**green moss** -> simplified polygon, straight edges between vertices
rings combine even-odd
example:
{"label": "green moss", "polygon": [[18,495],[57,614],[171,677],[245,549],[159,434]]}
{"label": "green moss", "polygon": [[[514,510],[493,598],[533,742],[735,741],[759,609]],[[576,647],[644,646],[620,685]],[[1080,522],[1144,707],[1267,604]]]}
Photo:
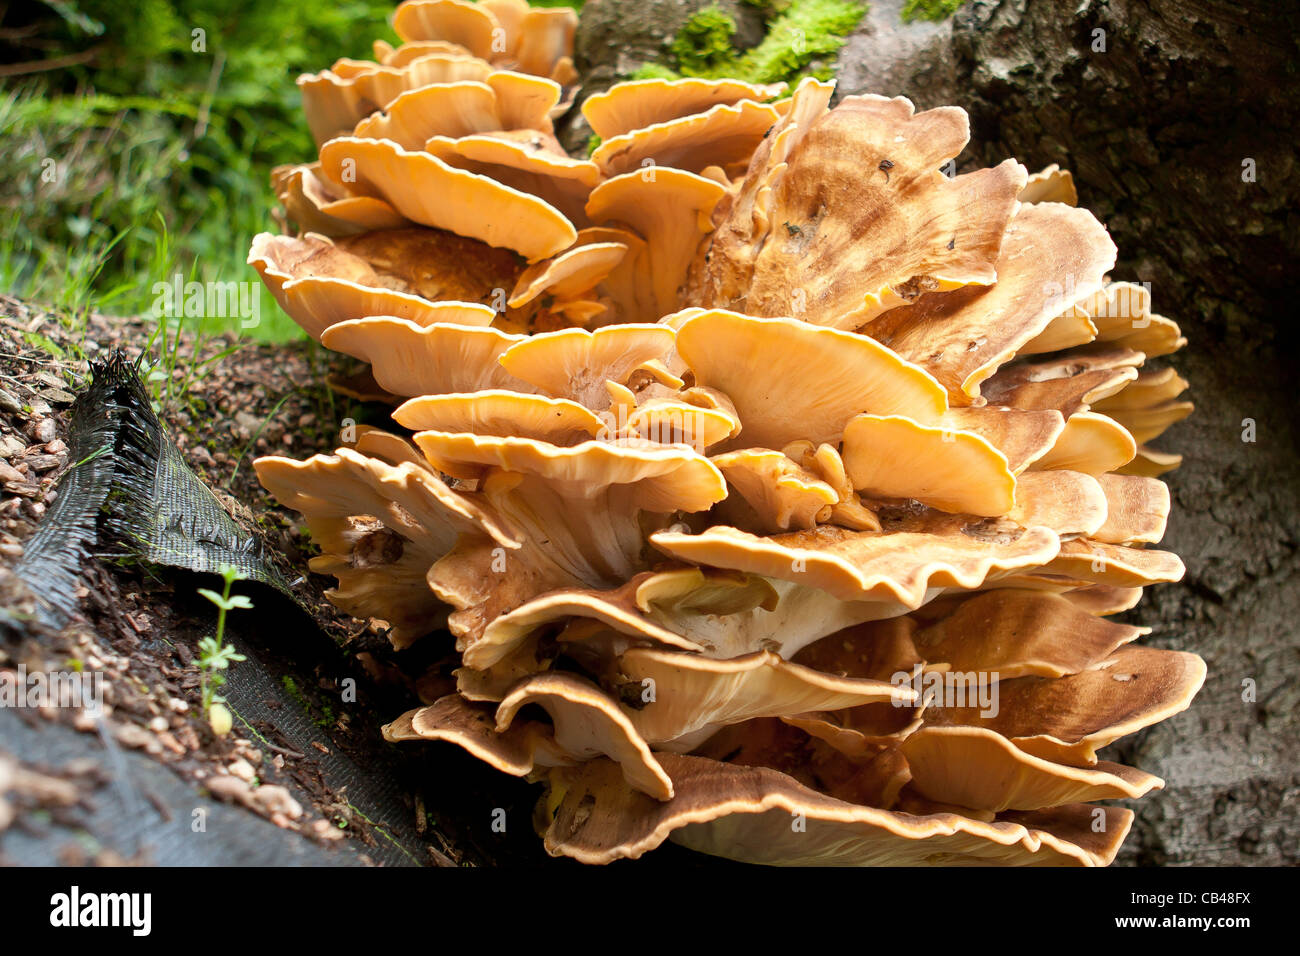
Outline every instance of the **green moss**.
{"label": "green moss", "polygon": [[901,12],[901,17],[906,23],[921,19],[937,22],[949,17],[960,7],[964,0],[907,0]]}
{"label": "green moss", "polygon": [[630,79],[636,80],[659,79],[677,79],[681,75],[672,69],[659,63],[645,63],[630,75]]}
{"label": "green moss", "polygon": [[[741,67],[751,82],[766,82],[788,81],[810,74],[826,80],[832,73],[829,60],[845,45],[847,36],[857,25],[866,11],[866,5],[848,0],[793,0],[784,12],[771,22],[768,33],[761,43],[742,57]],[[824,61],[821,67],[809,70],[809,66],[817,60]]]}
{"label": "green moss", "polygon": [[302,707],[305,711],[309,709],[308,702],[294,679],[288,675],[282,676],[282,684],[289,696]]}
{"label": "green moss", "polygon": [[736,31],[736,22],[732,16],[716,6],[709,6],[694,13],[682,27],[670,48],[681,71],[687,75],[709,75],[720,68],[730,65],[734,61],[736,54],[732,41]]}
{"label": "green moss", "polygon": [[754,83],[791,82],[812,74],[823,80],[831,75],[831,60],[845,43],[847,35],[856,27],[866,10],[865,4],[849,0],[790,0],[770,6],[763,0],[745,0],[773,11],[766,36],[756,47],[742,52],[735,49],[732,42],[736,31],[735,19],[716,6],[704,8],[692,16],[681,29],[670,47],[676,70],[656,64],[645,65],[633,75],[637,79],[683,76],[696,76],[708,78],[731,77]]}

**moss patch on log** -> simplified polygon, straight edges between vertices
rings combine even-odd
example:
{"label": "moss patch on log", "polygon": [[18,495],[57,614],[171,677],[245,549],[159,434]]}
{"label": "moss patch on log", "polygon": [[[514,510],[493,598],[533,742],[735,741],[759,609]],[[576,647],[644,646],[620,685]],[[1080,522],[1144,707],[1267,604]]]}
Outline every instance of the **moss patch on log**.
{"label": "moss patch on log", "polygon": [[831,77],[834,57],[866,12],[866,5],[848,0],[788,0],[768,7],[767,33],[759,44],[745,51],[735,45],[736,23],[732,15],[715,5],[697,11],[682,25],[670,47],[671,65],[649,64],[637,71],[634,78],[673,77],[730,77],[756,83],[791,82],[811,75],[823,80]]}
{"label": "moss patch on log", "polygon": [[905,22],[913,22],[917,20],[927,20],[933,22],[939,22],[953,15],[965,0],[907,0],[902,9],[900,15]]}

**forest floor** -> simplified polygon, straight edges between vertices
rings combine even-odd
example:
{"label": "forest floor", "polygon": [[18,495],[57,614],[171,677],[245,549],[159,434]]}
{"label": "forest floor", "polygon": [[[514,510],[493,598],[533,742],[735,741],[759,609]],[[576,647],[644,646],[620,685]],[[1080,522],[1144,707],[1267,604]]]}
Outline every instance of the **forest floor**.
{"label": "forest floor", "polygon": [[[482,851],[461,852],[436,824],[418,797],[409,800],[404,819],[388,826],[363,810],[367,777],[354,771],[386,757],[371,704],[389,720],[416,700],[413,684],[383,658],[386,639],[335,610],[321,594],[326,579],[302,573],[312,549],[303,529],[260,488],[250,463],[262,454],[306,455],[332,449],[341,418],[364,418],[364,409],[323,384],[339,363],[308,342],[287,346],[231,342],[223,338],[160,340],[154,321],[50,312],[0,297],[0,589],[6,614],[24,622],[0,643],[0,664],[30,674],[75,672],[100,678],[106,705],[99,720],[82,707],[48,706],[9,709],[0,715],[36,732],[45,721],[85,734],[85,744],[55,747],[74,756],[58,764],[5,750],[24,735],[11,726],[0,741],[0,860],[6,859],[6,830],[43,842],[49,857],[25,862],[150,863],[175,852],[165,846],[129,853],[91,812],[120,789],[118,750],[144,754],[208,796],[251,812],[324,848],[348,841],[358,850],[334,861],[455,864],[484,858]],[[156,371],[145,378],[172,441],[241,527],[257,533],[293,590],[297,608],[264,586],[236,585],[236,593],[253,593],[255,609],[230,612],[231,633],[254,644],[258,662],[234,663],[228,674],[233,688],[263,663],[275,673],[256,720],[237,708],[234,732],[218,737],[203,714],[196,641],[214,630],[215,608],[197,595],[199,575],[143,565],[125,556],[90,558],[83,565],[80,618],[58,632],[34,624],[32,596],[13,570],[71,465],[67,435],[71,402],[90,378],[91,363],[119,347],[134,359],[151,342]],[[139,785],[122,800],[151,803],[160,823],[171,823],[178,810]],[[339,673],[361,681],[360,708],[340,703]],[[349,762],[341,773],[329,761],[337,748]],[[274,711],[285,707],[305,713],[287,721]],[[285,626],[300,636],[291,641],[274,639]],[[286,739],[285,727],[299,726],[298,740]]]}

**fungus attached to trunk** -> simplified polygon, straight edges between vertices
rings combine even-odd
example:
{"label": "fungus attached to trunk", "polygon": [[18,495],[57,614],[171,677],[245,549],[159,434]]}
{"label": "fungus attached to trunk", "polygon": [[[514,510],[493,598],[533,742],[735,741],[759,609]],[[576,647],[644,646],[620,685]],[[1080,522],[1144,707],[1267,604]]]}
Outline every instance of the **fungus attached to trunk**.
{"label": "fungus attached to trunk", "polygon": [[563,153],[552,125],[573,99],[572,10],[531,8],[522,0],[405,0],[393,20],[403,46],[375,45],[375,62],[345,61],[299,82],[320,156],[272,175],[293,234],[257,236],[249,258],[284,309],[326,347],[368,363],[366,394],[404,400],[392,415],[405,434],[362,428],[351,446],[301,462],[266,457],[255,465],[264,486],[305,520],[321,550],[310,567],[339,581],[329,596],[341,610],[383,626],[397,649],[443,629],[455,638],[456,680],[383,728],[389,741],[454,743],[500,770],[545,784],[535,819],[548,851],[596,864],[640,856],[668,838],[703,852],[768,864],[924,864],[1107,865],[1115,856],[1133,813],[1093,802],[1139,798],[1165,782],[1098,751],[1189,706],[1206,673],[1195,655],[1134,644],[1146,631],[1108,618],[1137,605],[1145,587],[1181,578],[1182,561],[1159,548],[1172,500],[1159,476],[1179,460],[1147,445],[1192,410],[1176,370],[1146,365],[1185,344],[1176,324],[1153,313],[1146,287],[1111,279],[1117,249],[1056,166],[1030,177],[1016,160],[950,177],[940,170],[965,148],[969,121],[955,106],[917,112],[907,99],[856,95],[830,108],[832,84],[807,79],[793,92],[726,79],[636,80],[588,97],[581,110],[602,143],[589,159]]}

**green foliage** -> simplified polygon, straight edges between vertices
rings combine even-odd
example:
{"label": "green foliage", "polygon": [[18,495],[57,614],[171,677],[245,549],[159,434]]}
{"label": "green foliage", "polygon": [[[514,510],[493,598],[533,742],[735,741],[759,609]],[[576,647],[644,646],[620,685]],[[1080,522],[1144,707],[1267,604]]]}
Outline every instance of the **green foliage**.
{"label": "green foliage", "polygon": [[[329,4],[292,0],[263,3],[240,0],[58,0],[36,24],[40,50],[49,58],[95,52],[89,62],[12,83],[0,96],[0,154],[8,159],[5,177],[0,177],[0,289],[63,308],[145,312],[153,302],[152,285],[178,273],[203,281],[257,281],[244,259],[253,233],[273,227],[269,170],[276,164],[305,160],[315,154],[293,80],[300,73],[324,69],[340,56],[366,57],[373,38],[395,39],[385,24],[394,4],[385,0],[346,0]],[[301,334],[264,293],[258,338],[280,339]],[[174,238],[169,260],[158,260],[154,254],[164,229]],[[229,319],[204,320],[210,331],[226,330]]]}
{"label": "green foliage", "polygon": [[233,647],[224,645],[224,626],[227,612],[234,609],[250,609],[254,606],[247,596],[237,595],[232,597],[230,592],[235,581],[244,580],[245,576],[235,569],[228,567],[222,570],[224,585],[221,595],[209,589],[198,589],[198,593],[218,607],[218,621],[216,635],[202,638],[198,642],[199,653],[195,660],[201,676],[202,711],[210,716],[214,704],[224,705],[227,701],[217,692],[226,683],[225,672],[231,663],[246,661],[246,657],[236,652]]}
{"label": "green foliage", "polygon": [[920,19],[938,22],[951,16],[960,7],[964,0],[907,0],[901,12],[901,18],[908,23]]}
{"label": "green foliage", "polygon": [[704,8],[692,16],[680,30],[671,47],[676,70],[657,65],[647,65],[636,72],[635,78],[694,76],[710,78],[733,77],[755,83],[792,82],[810,75],[826,80],[831,74],[831,61],[865,13],[866,5],[852,0],[789,0],[769,8],[763,0],[746,0],[771,11],[767,34],[757,46],[741,53],[731,45],[737,27],[733,18],[716,6]]}

